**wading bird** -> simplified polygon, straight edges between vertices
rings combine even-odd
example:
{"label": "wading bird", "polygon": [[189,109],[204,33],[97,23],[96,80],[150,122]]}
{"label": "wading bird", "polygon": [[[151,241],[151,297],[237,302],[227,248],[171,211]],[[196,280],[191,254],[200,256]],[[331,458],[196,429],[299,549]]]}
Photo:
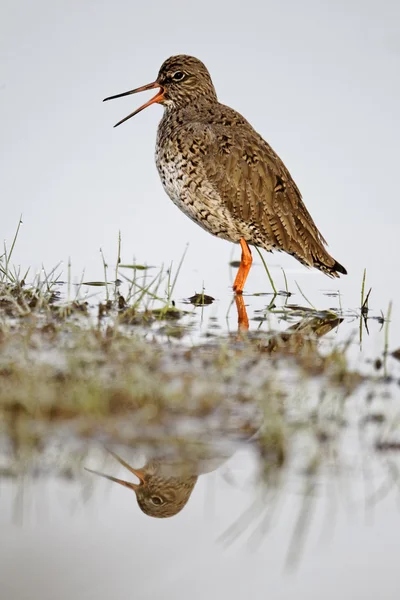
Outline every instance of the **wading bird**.
{"label": "wading bird", "polygon": [[168,58],[163,64],[155,81],[142,87],[104,99],[109,100],[155,88],[159,90],[153,98],[116,124],[116,127],[155,102],[163,105],[164,113],[158,128],[156,147],[156,164],[165,190],[173,202],[190,218],[215,236],[241,245],[241,262],[233,288],[238,295],[242,293],[252,262],[249,244],[271,251],[275,250],[287,252],[308,267],[314,267],[333,278],[346,273],[346,269],[329,254],[325,247],[326,243],[305,206],[299,190],[281,159],[268,144],[238,112],[219,102],[208,70],[200,60],[185,54]]}

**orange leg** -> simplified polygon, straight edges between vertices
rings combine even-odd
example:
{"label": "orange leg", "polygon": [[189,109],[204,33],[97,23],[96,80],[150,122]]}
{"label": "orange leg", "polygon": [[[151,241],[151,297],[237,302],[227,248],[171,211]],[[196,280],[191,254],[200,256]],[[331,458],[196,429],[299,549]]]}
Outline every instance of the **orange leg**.
{"label": "orange leg", "polygon": [[242,294],[244,288],[245,282],[249,273],[252,263],[252,257],[250,249],[246,241],[241,237],[240,242],[242,251],[241,260],[240,266],[236,277],[234,282],[233,289],[237,294]]}
{"label": "orange leg", "polygon": [[238,328],[239,332],[248,331],[249,327],[249,322],[245,305],[244,300],[242,294],[236,294],[235,299],[238,316]]}

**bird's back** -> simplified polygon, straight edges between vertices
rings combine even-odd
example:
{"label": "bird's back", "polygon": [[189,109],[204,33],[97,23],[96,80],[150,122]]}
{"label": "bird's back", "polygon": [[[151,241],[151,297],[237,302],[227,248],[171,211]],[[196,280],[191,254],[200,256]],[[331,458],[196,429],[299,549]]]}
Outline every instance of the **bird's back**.
{"label": "bird's back", "polygon": [[347,271],[331,257],[324,247],[325,242],[303,202],[299,190],[281,159],[244,118],[234,110],[216,101],[205,99],[176,110],[166,110],[159,126],[157,139],[156,160],[162,182],[169,196],[186,214],[214,235],[237,243],[243,237],[248,243],[270,250],[281,250],[293,255],[305,265],[315,267],[334,277]]}

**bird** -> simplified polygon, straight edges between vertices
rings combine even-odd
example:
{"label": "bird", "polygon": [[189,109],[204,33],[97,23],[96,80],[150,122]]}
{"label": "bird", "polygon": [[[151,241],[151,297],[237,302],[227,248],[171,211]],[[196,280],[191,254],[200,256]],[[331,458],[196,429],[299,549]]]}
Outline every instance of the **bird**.
{"label": "bird", "polygon": [[314,222],[303,201],[300,191],[282,160],[271,147],[241,114],[219,102],[209,71],[200,59],[187,55],[175,55],[164,61],[154,82],[126,92],[105,98],[106,101],[157,88],[157,94],[114,126],[117,127],[152,104],[162,104],[164,112],[158,127],[155,158],[162,184],[170,199],[191,219],[207,231],[219,238],[241,244],[241,261],[233,286],[235,294],[242,294],[252,263],[251,245],[270,251],[285,251],[307,267],[313,267],[331,277],[347,274],[346,269],[330,255],[326,248],[327,243]]}

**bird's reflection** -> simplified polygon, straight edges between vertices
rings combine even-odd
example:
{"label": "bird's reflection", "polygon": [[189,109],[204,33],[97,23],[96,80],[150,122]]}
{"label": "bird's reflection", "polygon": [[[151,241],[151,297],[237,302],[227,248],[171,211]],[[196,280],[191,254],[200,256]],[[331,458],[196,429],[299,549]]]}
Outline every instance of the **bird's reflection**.
{"label": "bird's reflection", "polygon": [[85,469],[90,472],[103,477],[127,487],[135,492],[138,504],[142,511],[149,516],[159,518],[172,517],[181,511],[188,501],[198,478],[196,471],[196,465],[191,462],[180,461],[176,462],[162,462],[162,460],[152,460],[140,469],[133,468],[119,456],[109,450],[110,454],[122,465],[139,479],[139,483],[135,483],[116,478],[94,470]]}
{"label": "bird's reflection", "polygon": [[[270,338],[271,346],[275,347],[279,342],[279,345],[289,341],[292,334],[296,332],[302,334],[308,333],[314,335],[315,339],[321,337],[342,323],[343,319],[333,312],[329,311],[308,310],[304,318],[294,325],[290,327],[284,332],[278,334]],[[249,329],[249,321],[245,301],[243,295],[239,294],[234,296],[238,319],[238,332],[247,332]],[[290,308],[302,310],[301,307],[290,306]]]}
{"label": "bird's reflection", "polygon": [[245,304],[244,299],[242,294],[238,294],[234,296],[237,311],[238,319],[238,328],[239,332],[244,332],[248,331],[249,327],[249,321]]}
{"label": "bird's reflection", "polygon": [[[140,469],[134,468],[114,452],[108,450],[117,461],[139,480],[136,482],[128,481],[90,469],[85,470],[131,489],[135,493],[139,507],[146,515],[158,518],[172,517],[180,512],[186,505],[200,475],[214,471],[233,455],[238,446],[238,442],[247,442],[254,437],[262,426],[262,420],[255,418],[251,426],[247,426],[246,431],[235,436],[234,443],[219,446],[214,443],[194,444],[197,449],[202,449],[197,454],[190,451],[188,443],[184,455],[173,458],[160,454],[152,458]],[[310,314],[288,329],[267,339],[263,351],[271,354],[278,351],[299,353],[307,343],[307,349],[316,347],[320,338],[339,325],[344,320],[331,313],[321,314],[321,316]],[[242,296],[236,295],[236,302],[238,313],[244,319],[242,323],[248,322],[246,311]]]}

